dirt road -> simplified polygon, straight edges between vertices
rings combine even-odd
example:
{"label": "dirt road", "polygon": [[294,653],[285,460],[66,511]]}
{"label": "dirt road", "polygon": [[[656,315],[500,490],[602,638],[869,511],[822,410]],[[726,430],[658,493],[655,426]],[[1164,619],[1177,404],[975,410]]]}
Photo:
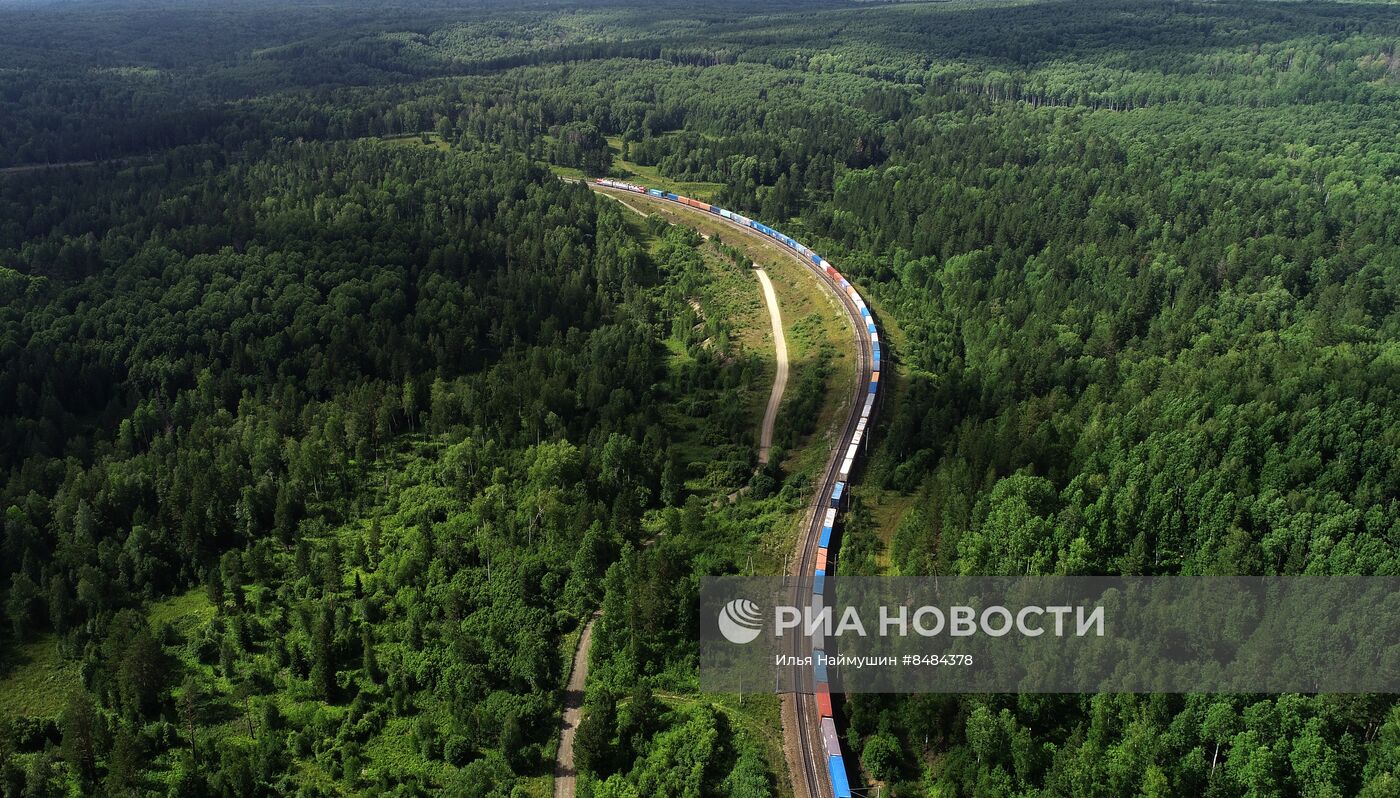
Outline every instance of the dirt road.
{"label": "dirt road", "polygon": [[555,769],[554,798],[574,798],[576,786],[576,769],[574,763],[574,740],[579,722],[581,718],[593,626],[599,615],[595,614],[583,628],[577,646],[564,699],[564,709],[560,742]]}
{"label": "dirt road", "polygon": [[776,358],[776,371],[773,386],[763,419],[760,436],[759,459],[760,464],[766,464],[769,460],[775,423],[788,377],[789,369],[788,355],[780,312],[776,295],[770,278],[762,268],[755,268],[755,272],[761,284],[772,328]]}

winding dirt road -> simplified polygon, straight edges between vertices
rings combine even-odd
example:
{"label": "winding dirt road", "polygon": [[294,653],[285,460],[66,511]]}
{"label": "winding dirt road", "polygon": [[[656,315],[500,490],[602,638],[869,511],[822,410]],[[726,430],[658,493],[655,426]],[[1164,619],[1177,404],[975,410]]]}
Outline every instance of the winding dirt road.
{"label": "winding dirt road", "polygon": [[[581,720],[593,627],[602,611],[598,611],[585,625],[578,640],[565,692],[560,741],[555,764],[553,798],[573,798],[576,794],[577,772],[574,759],[574,744],[578,725]],[[789,375],[788,353],[777,296],[770,278],[765,271],[754,264],[754,270],[760,283],[772,329],[775,349],[776,372],[760,433],[759,462],[768,463],[776,418]],[[648,214],[615,196],[604,193],[645,218]],[[709,236],[702,233],[702,237],[708,240]]]}
{"label": "winding dirt road", "polygon": [[776,371],[773,385],[765,412],[760,435],[759,460],[760,464],[768,464],[775,423],[787,381],[789,370],[788,355],[783,326],[777,299],[772,283],[766,272],[755,264],[755,272],[761,285],[771,323],[776,355]]}

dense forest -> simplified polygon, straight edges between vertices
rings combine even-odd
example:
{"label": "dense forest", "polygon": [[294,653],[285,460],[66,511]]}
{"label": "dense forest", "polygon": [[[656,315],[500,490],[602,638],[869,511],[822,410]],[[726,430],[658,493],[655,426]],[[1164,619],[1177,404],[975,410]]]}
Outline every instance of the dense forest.
{"label": "dense forest", "polygon": [[[734,400],[759,370],[718,319],[691,305],[734,260],[687,231],[640,219],[556,175],[604,174],[675,184],[773,224],[827,254],[875,300],[898,371],[842,549],[843,572],[918,574],[1400,574],[1400,15],[1388,3],[1165,1],[703,4],[328,4],[290,8],[253,0],[185,7],[90,2],[0,8],[0,508],[3,512],[0,795],[548,795],[563,673],[578,625],[601,607],[577,756],[587,797],[783,795],[783,762],[752,723],[767,714],[695,692],[694,600],[699,574],[744,571],[806,497],[804,474],[755,468],[752,435]],[[1400,705],[1390,696],[1227,695],[851,696],[842,725],[865,779],[895,796],[1400,796]],[[806,388],[779,441],[798,447],[816,403]],[[45,662],[61,684],[28,679]]]}

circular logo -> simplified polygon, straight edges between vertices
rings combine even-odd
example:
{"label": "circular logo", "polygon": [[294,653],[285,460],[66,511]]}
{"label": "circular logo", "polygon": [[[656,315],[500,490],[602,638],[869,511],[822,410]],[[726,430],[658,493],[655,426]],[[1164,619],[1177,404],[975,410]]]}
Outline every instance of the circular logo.
{"label": "circular logo", "polygon": [[759,607],[752,601],[740,598],[729,601],[719,612],[718,625],[723,636],[732,643],[743,644],[751,642],[759,636],[762,626]]}

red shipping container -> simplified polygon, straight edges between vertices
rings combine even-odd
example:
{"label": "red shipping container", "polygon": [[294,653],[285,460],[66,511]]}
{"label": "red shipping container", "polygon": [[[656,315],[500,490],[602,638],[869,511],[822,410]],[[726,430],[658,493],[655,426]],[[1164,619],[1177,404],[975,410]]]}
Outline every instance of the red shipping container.
{"label": "red shipping container", "polygon": [[819,686],[816,696],[819,711],[819,715],[824,718],[832,718],[832,704],[829,691],[829,688],[825,690],[821,689],[825,685]]}
{"label": "red shipping container", "polygon": [[819,547],[818,552],[816,566],[815,565],[816,570],[826,570],[828,561],[828,549],[825,547]]}

